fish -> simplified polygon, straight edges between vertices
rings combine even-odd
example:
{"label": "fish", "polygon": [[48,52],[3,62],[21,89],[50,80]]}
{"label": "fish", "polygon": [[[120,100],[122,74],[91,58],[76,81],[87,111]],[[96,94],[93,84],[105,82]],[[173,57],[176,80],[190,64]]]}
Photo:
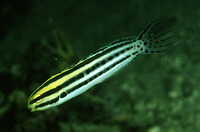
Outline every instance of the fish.
{"label": "fish", "polygon": [[51,77],[35,90],[31,95],[28,100],[27,106],[32,112],[45,110],[59,105],[83,93],[93,86],[102,82],[110,77],[126,66],[129,63],[135,59],[138,55],[145,54],[156,54],[169,52],[175,48],[176,38],[172,29],[172,27],[174,24],[174,19],[159,18],[150,22],[142,31],[137,37],[128,37],[116,40],[104,47],[99,49],[94,53],[90,55],[86,58],[81,60],[76,64],[70,67]]}

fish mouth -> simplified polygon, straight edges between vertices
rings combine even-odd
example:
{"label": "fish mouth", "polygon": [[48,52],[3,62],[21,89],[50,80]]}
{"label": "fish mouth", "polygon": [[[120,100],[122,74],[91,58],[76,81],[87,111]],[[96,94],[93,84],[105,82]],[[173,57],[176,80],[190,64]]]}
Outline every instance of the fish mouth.
{"label": "fish mouth", "polygon": [[34,106],[28,104],[27,108],[30,109],[31,112],[34,112],[35,110]]}

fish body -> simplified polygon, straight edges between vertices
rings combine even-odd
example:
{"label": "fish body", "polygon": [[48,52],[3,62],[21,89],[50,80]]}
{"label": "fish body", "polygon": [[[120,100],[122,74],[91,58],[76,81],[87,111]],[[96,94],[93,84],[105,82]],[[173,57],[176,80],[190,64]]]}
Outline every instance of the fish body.
{"label": "fish body", "polygon": [[114,74],[125,66],[140,54],[153,54],[165,52],[169,50],[173,49],[174,37],[170,30],[172,24],[171,20],[160,19],[156,19],[147,25],[147,27],[135,38],[131,37],[118,40],[100,49],[93,54],[86,58],[80,61],[76,64],[69,68],[53,76],[36,89],[29,98],[28,103],[28,108],[32,111],[38,111],[43,110],[59,105],[68,100],[86,91],[93,86],[103,81],[109,77]]}

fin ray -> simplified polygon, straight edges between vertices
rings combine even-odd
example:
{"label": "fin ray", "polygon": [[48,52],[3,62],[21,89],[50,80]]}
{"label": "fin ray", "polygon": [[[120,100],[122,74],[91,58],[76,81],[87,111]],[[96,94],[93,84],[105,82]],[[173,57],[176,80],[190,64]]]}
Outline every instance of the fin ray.
{"label": "fin ray", "polygon": [[146,27],[139,35],[136,39],[137,40],[142,40],[145,46],[145,50],[144,54],[159,53],[165,52],[169,51],[169,50],[174,48],[174,43],[176,42],[176,38],[171,29],[172,25],[174,24],[174,20],[173,19],[159,18],[161,19],[157,19],[153,20],[150,24],[149,23]]}

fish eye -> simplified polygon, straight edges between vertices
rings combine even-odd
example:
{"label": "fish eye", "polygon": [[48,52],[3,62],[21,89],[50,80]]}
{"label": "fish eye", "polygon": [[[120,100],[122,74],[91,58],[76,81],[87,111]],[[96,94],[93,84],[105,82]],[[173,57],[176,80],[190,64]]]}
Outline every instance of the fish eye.
{"label": "fish eye", "polygon": [[63,91],[62,93],[61,91],[60,98],[63,98],[67,96],[67,92]]}

